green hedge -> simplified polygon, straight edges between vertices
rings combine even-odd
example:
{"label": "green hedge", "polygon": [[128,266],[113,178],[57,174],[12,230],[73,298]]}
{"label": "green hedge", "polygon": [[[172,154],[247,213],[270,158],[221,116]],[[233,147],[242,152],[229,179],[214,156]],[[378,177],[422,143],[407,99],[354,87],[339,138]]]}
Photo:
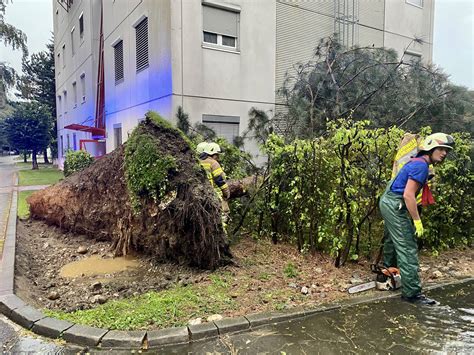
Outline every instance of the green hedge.
{"label": "green hedge", "polygon": [[[275,242],[282,240],[294,242],[300,251],[319,250],[330,253],[335,259],[335,264],[340,265],[349,260],[356,260],[362,255],[370,255],[378,246],[383,234],[383,224],[378,208],[378,201],[391,175],[393,160],[399,142],[404,133],[401,129],[370,129],[368,121],[350,122],[341,120],[329,126],[328,133],[325,137],[312,140],[296,140],[287,144],[281,136],[272,134],[263,147],[268,156],[270,176],[268,183],[255,201],[256,205],[247,219],[246,227],[263,235],[270,235]],[[456,134],[456,148],[445,163],[435,168],[437,188],[434,193],[438,203],[423,213],[422,218],[427,229],[424,243],[435,251],[444,247],[471,243],[473,198],[472,189],[474,179],[469,156],[470,140],[467,134]]]}

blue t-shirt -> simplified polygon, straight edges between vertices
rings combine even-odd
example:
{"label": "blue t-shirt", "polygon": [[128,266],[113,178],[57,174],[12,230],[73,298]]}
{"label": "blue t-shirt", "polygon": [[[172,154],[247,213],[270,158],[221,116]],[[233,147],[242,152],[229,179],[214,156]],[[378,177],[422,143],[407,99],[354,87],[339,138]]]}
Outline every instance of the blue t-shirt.
{"label": "blue t-shirt", "polygon": [[428,176],[429,170],[429,166],[427,162],[421,161],[410,161],[404,165],[395,178],[390,189],[392,192],[403,195],[408,179],[416,180],[422,186],[426,183]]}

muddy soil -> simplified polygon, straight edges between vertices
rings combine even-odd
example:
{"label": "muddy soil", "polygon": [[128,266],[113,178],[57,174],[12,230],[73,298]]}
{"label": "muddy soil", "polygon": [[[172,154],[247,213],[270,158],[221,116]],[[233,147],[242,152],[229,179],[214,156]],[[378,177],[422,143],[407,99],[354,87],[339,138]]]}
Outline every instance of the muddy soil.
{"label": "muddy soil", "polygon": [[[239,306],[224,312],[222,316],[235,316],[256,312],[302,306],[309,307],[349,297],[346,289],[352,284],[372,280],[368,261],[353,263],[341,268],[335,268],[331,258],[322,254],[301,255],[290,245],[273,245],[265,241],[257,242],[250,238],[245,238],[232,248],[235,263],[212,272],[195,270],[184,266],[169,264],[158,264],[143,256],[136,256],[128,259],[132,266],[120,272],[101,273],[98,269],[96,274],[78,268],[76,277],[61,277],[61,268],[70,263],[91,258],[108,260],[113,258],[110,242],[98,242],[87,237],[67,234],[40,221],[19,221],[17,231],[17,246],[15,292],[26,301],[39,308],[59,309],[67,311],[91,308],[102,302],[136,295],[152,290],[159,291],[177,284],[211,283],[210,275],[230,275],[232,280],[229,293]],[[447,251],[436,258],[421,254],[422,279],[424,284],[443,282],[472,276],[474,269],[474,254],[472,249]],[[288,278],[288,263],[293,264],[296,276]],[[307,294],[301,293],[303,285],[308,288]]]}

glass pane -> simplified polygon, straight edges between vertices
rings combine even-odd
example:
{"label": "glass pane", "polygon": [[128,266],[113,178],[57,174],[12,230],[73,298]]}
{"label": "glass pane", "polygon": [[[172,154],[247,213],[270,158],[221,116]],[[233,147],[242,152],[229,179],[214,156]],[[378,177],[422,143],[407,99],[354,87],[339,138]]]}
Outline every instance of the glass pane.
{"label": "glass pane", "polygon": [[236,47],[236,38],[228,36],[224,36],[223,34],[222,39],[222,44],[225,46]]}
{"label": "glass pane", "polygon": [[217,44],[217,34],[212,33],[208,32],[204,32],[204,42],[208,43],[212,43]]}

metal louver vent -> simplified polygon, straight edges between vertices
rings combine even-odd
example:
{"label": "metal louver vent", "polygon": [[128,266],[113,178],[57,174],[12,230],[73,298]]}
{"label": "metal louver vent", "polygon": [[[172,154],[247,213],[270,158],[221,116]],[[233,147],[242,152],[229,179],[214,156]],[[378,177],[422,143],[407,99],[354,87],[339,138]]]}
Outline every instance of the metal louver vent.
{"label": "metal louver vent", "polygon": [[137,72],[143,70],[149,66],[148,52],[148,18],[143,19],[136,27],[136,68]]}
{"label": "metal louver vent", "polygon": [[116,84],[120,82],[124,79],[124,73],[123,52],[123,41],[119,41],[114,47],[114,53],[115,75],[115,82]]}

